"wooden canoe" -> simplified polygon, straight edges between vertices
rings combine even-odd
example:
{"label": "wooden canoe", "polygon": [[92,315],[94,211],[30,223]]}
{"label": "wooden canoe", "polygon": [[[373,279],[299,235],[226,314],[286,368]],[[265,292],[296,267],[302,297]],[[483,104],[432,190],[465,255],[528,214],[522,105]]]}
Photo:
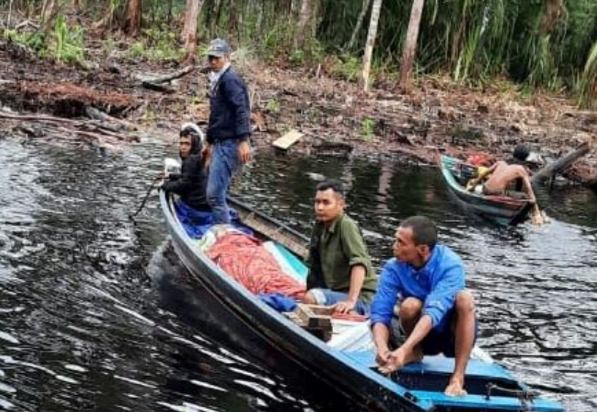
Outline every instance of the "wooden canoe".
{"label": "wooden canoe", "polygon": [[[224,330],[235,335],[237,341],[244,336],[251,337],[247,346],[258,345],[284,359],[289,369],[299,368],[310,377],[314,385],[320,382],[332,388],[350,405],[360,410],[375,410],[391,412],[456,411],[521,411],[560,412],[564,409],[556,402],[534,397],[527,386],[520,382],[502,367],[490,361],[471,360],[467,368],[466,385],[469,395],[461,397],[449,397],[443,394],[454,365],[453,360],[439,356],[427,357],[420,363],[411,364],[389,377],[379,374],[375,364],[375,353],[371,349],[363,350],[341,349],[319,339],[260,300],[213,263],[197,246],[197,241],[191,238],[177,216],[173,198],[162,191],[160,195],[160,203],[175,252],[190,274],[206,290],[216,303],[218,312],[233,318],[234,322],[226,322]],[[304,254],[308,239],[299,233],[238,201],[231,199],[230,204],[253,230],[264,239],[281,239],[286,245],[286,250],[297,258]],[[370,340],[367,324],[363,324],[367,331],[366,338]]]}
{"label": "wooden canoe", "polygon": [[477,191],[469,191],[466,187],[466,180],[469,176],[463,172],[465,170],[469,171],[474,168],[458,159],[447,156],[439,156],[439,165],[444,179],[450,190],[462,205],[477,214],[488,218],[505,225],[512,225],[520,223],[528,218],[532,205],[528,200],[511,197],[503,195],[486,195]]}

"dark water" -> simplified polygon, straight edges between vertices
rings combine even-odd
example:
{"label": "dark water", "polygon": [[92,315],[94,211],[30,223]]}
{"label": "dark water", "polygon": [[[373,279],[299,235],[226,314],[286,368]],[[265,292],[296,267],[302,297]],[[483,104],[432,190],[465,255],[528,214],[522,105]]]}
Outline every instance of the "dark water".
{"label": "dark water", "polygon": [[[0,143],[0,409],[20,411],[115,410],[148,411],[331,411],[335,408],[312,397],[309,383],[271,370],[253,353],[240,352],[208,325],[208,314],[190,301],[200,299],[186,283],[185,276],[168,246],[155,196],[134,226],[126,215],[138,205],[154,175],[160,170],[165,144],[152,141],[115,155],[94,149],[63,148],[5,140]],[[257,163],[248,169],[237,189],[244,200],[300,229],[309,230],[312,191],[320,175],[340,178],[350,185],[349,212],[361,222],[377,265],[390,256],[391,235],[402,218],[417,213],[429,215],[439,223],[443,240],[464,256],[470,286],[477,298],[481,322],[480,346],[546,396],[561,400],[570,411],[593,411],[597,403],[597,196],[581,189],[562,189],[541,196],[552,222],[546,227],[497,228],[481,220],[473,220],[453,203],[436,171],[424,168],[406,169],[397,165],[361,162],[347,163],[336,160],[282,159],[260,152]]]}

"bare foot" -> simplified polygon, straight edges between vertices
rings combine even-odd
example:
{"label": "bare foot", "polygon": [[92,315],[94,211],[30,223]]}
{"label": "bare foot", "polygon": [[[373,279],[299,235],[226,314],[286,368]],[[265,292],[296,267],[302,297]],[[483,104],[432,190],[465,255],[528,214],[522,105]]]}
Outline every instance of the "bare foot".
{"label": "bare foot", "polygon": [[406,350],[401,347],[393,352],[389,354],[387,362],[379,367],[380,372],[384,374],[389,374],[399,369],[408,364],[413,362],[417,362],[422,360],[424,356],[421,349],[417,346],[412,350]]}
{"label": "bare foot", "polygon": [[466,390],[464,390],[464,383],[462,379],[452,377],[449,384],[446,388],[444,393],[448,396],[459,397],[466,396],[467,394]]}

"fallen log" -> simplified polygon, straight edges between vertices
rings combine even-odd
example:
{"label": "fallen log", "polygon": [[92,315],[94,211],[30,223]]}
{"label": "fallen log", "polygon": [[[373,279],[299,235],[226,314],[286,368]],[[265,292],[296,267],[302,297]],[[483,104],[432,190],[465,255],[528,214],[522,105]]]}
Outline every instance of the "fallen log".
{"label": "fallen log", "polygon": [[149,90],[160,91],[168,94],[172,94],[176,91],[172,88],[166,85],[144,81],[141,83],[143,87],[149,89]]}
{"label": "fallen log", "polygon": [[531,181],[533,185],[541,184],[543,182],[574,163],[576,161],[589,153],[594,149],[595,143],[595,137],[590,137],[589,139],[580,145],[573,151],[555,161],[550,163],[538,171],[532,176]]}
{"label": "fallen log", "polygon": [[87,115],[91,118],[94,119],[106,122],[117,123],[123,127],[127,130],[137,130],[140,128],[134,124],[127,121],[116,118],[90,106],[87,106],[85,110]]}
{"label": "fallen log", "polygon": [[60,123],[64,123],[76,125],[80,124],[81,122],[75,120],[44,115],[20,115],[8,113],[0,111],[0,118],[12,119],[16,120],[27,121],[42,121]]}
{"label": "fallen log", "polygon": [[[52,127],[62,131],[68,131],[72,133],[87,134],[88,137],[91,134],[95,136],[103,135],[117,140],[131,142],[139,140],[137,136],[125,135],[109,131],[102,128],[97,125],[71,119],[62,118],[45,115],[23,115],[11,114],[0,111],[0,118],[11,119],[22,121],[38,121],[53,125]],[[79,129],[89,129],[93,130],[93,133],[87,132]],[[65,124],[71,127],[71,128],[64,127]]]}
{"label": "fallen log", "polygon": [[76,134],[85,137],[90,138],[102,143],[109,143],[113,145],[120,144],[119,137],[108,135],[104,135],[92,132],[79,130],[75,129],[70,129],[63,127],[57,127],[56,130],[66,134]]}
{"label": "fallen log", "polygon": [[182,77],[194,71],[199,67],[192,65],[184,67],[184,68],[172,73],[160,76],[149,76],[135,75],[136,79],[141,82],[142,85],[148,84],[155,85],[162,83],[168,82],[175,79]]}

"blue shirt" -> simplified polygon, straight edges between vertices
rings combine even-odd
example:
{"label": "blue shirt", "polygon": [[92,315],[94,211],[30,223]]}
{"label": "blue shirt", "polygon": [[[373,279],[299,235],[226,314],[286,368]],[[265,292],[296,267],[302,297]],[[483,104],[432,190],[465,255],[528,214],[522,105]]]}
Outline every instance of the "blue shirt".
{"label": "blue shirt", "polygon": [[371,306],[371,325],[381,322],[389,326],[393,315],[393,308],[398,301],[410,297],[416,298],[424,302],[423,315],[428,315],[432,320],[433,327],[437,326],[454,305],[457,293],[465,288],[465,272],[463,263],[456,253],[446,246],[436,244],[430,257],[423,268],[417,270],[409,264],[401,262],[394,258],[387,262],[380,276],[378,288]]}

